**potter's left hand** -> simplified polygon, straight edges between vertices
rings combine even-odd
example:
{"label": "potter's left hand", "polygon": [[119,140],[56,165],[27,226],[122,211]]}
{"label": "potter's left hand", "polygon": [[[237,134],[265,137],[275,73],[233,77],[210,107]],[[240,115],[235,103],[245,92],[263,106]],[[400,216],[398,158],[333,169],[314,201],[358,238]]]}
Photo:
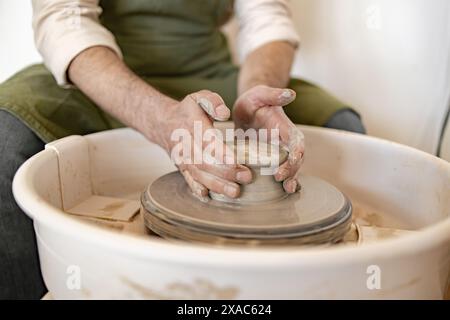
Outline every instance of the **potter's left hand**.
{"label": "potter's left hand", "polygon": [[281,144],[286,148],[289,153],[288,160],[279,167],[274,177],[278,181],[283,181],[283,186],[286,192],[293,193],[300,189],[300,185],[298,180],[299,170],[302,163],[305,149],[304,142],[304,135],[285,114],[282,107],[287,105],[295,100],[296,94],[293,90],[287,89],[272,88],[264,85],[258,85],[243,93],[237,100],[233,109],[233,118],[236,128],[248,129],[249,128],[259,129],[264,128],[268,130],[278,128],[280,137]]}

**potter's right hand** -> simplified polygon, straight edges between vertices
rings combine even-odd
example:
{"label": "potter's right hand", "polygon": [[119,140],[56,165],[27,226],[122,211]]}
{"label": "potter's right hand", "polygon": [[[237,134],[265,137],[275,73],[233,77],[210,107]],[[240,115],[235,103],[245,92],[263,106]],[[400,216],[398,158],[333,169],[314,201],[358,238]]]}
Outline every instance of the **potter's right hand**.
{"label": "potter's right hand", "polygon": [[[220,121],[225,121],[229,119],[230,115],[230,110],[225,104],[222,98],[216,93],[206,90],[203,90],[187,95],[182,101],[168,107],[165,116],[165,122],[161,123],[162,143],[160,143],[171,156],[173,149],[181,142],[178,140],[174,141],[171,138],[175,130],[179,129],[179,132],[189,132],[190,136],[190,161],[181,160],[176,163],[179,169],[195,196],[202,200],[207,199],[209,190],[233,198],[238,197],[240,192],[239,184],[250,183],[252,178],[251,171],[243,165],[227,164],[224,158],[219,164],[202,161],[198,164],[192,162],[195,146],[203,150],[211,142],[205,142],[201,139],[201,146],[196,145],[196,139],[194,139],[194,122],[201,123],[202,129],[202,138],[204,132],[208,129],[213,129],[213,120]],[[221,141],[216,146],[220,145],[222,152],[226,148]],[[223,152],[224,157],[227,152]]]}

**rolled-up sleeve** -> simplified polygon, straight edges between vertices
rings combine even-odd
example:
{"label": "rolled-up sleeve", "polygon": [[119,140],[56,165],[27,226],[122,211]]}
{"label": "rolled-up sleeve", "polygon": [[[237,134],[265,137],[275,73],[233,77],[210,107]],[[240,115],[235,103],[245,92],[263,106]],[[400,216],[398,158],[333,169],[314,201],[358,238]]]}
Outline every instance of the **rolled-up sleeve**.
{"label": "rolled-up sleeve", "polygon": [[67,75],[67,69],[72,60],[81,52],[89,47],[98,46],[104,46],[109,48],[116,52],[120,58],[122,56],[121,51],[116,42],[112,33],[100,24],[99,17],[102,11],[97,0],[33,0],[33,28],[36,47],[42,56],[45,64],[51,72],[59,85],[64,86],[68,85]]}
{"label": "rolled-up sleeve", "polygon": [[235,13],[239,24],[238,45],[239,56],[242,62],[248,54],[259,47],[270,42],[277,41],[286,41],[292,43],[296,48],[299,44],[300,40],[292,20],[291,11],[287,0],[236,0],[235,5]]}

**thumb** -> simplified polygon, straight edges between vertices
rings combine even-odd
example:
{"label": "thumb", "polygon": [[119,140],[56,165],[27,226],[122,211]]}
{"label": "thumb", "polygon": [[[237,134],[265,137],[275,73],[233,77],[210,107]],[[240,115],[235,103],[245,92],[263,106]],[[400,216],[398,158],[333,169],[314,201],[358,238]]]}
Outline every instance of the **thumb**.
{"label": "thumb", "polygon": [[295,100],[297,94],[293,90],[285,88],[274,88],[266,86],[257,86],[247,92],[246,97],[248,100],[254,102],[256,105],[256,107],[269,106],[284,106],[290,103]]}

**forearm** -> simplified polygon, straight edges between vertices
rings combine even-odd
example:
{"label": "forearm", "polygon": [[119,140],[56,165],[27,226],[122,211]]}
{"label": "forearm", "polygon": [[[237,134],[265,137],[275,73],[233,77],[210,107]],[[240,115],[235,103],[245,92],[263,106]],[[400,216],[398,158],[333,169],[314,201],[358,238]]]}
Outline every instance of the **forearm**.
{"label": "forearm", "polygon": [[240,95],[249,89],[257,85],[265,85],[277,88],[283,88],[287,86],[289,82],[291,69],[295,53],[295,49],[290,43],[282,41],[278,41],[269,43],[257,49],[248,55],[241,67],[238,83],[238,94]]}
{"label": "forearm", "polygon": [[77,55],[70,65],[68,71],[69,79],[101,108],[127,125],[141,132],[150,140],[161,145],[163,139],[159,136],[160,132],[157,127],[164,115],[164,109],[173,105],[178,102],[165,96],[142,80],[127,67],[114,52],[105,47],[98,46],[89,48]]}

